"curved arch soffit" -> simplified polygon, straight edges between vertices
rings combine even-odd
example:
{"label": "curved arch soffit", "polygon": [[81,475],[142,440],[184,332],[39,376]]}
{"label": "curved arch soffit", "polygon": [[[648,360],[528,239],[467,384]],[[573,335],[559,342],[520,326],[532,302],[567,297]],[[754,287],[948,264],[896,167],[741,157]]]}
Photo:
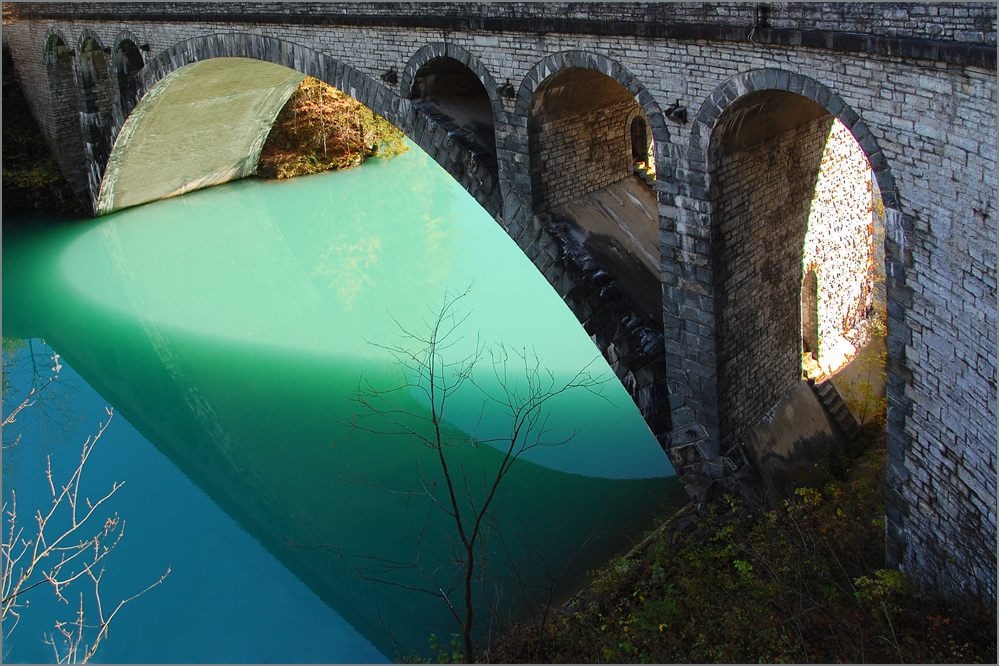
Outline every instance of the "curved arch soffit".
{"label": "curved arch soffit", "polygon": [[516,116],[526,122],[534,94],[541,85],[552,75],[565,69],[576,68],[587,69],[601,73],[615,80],[631,93],[642,109],[650,126],[656,146],[657,171],[661,173],[665,166],[662,162],[664,150],[660,150],[670,142],[670,135],[663,112],[652,93],[625,67],[616,61],[604,56],[583,51],[564,51],[545,58],[535,65],[524,78],[517,93]]}
{"label": "curved arch soffit", "polygon": [[244,177],[254,172],[265,139],[278,113],[304,77],[301,73],[274,64],[246,58],[212,58],[191,63],[173,71],[148,90],[126,119],[117,137],[103,177],[95,208],[98,215]]}
{"label": "curved arch soffit", "polygon": [[97,34],[88,29],[83,29],[77,43],[77,52],[81,54],[85,52],[84,46],[91,40],[96,46],[98,50],[103,51],[103,44]]}
{"label": "curved arch soffit", "polygon": [[476,75],[486,91],[489,98],[492,111],[494,127],[506,122],[506,113],[503,107],[495,80],[490,72],[477,58],[464,48],[443,42],[425,45],[415,53],[407,62],[400,80],[400,95],[406,99],[410,97],[415,78],[421,68],[432,61],[442,58],[447,58],[460,62]]}
{"label": "curved arch soffit", "polygon": [[[390,122],[412,139],[415,124],[409,101],[401,98],[379,82],[337,59],[304,46],[270,37],[245,33],[217,33],[180,42],[148,59],[136,77],[139,102],[115,136],[115,144],[103,179],[96,209],[98,215],[164,197],[160,196],[119,205],[113,193],[125,159],[124,142],[128,142],[139,125],[136,115],[149,100],[150,94],[163,80],[187,66],[202,62],[224,58],[250,60],[282,66],[303,76],[312,76],[344,92]],[[204,182],[170,190],[175,194],[216,183]],[[441,151],[435,158],[451,174],[453,165],[441,162],[440,158],[451,159],[449,151]],[[265,130],[259,140],[257,155],[267,135]],[[275,116],[290,94],[290,90],[275,112]],[[464,186],[475,196],[474,188],[463,182]],[[225,180],[235,178],[234,174]]]}
{"label": "curved arch soffit", "polygon": [[56,48],[59,48],[59,43],[61,43],[62,48],[69,52],[69,43],[61,31],[55,28],[49,28],[46,33],[43,50],[43,55],[47,69],[53,67],[57,62]]}
{"label": "curved arch soffit", "polygon": [[706,160],[715,128],[727,109],[751,93],[770,90],[787,92],[808,99],[822,107],[846,126],[860,146],[871,165],[885,208],[900,212],[899,201],[893,175],[876,138],[857,112],[830,88],[810,77],[780,69],[761,69],[740,74],[723,83],[705,98],[694,119],[691,133],[689,157],[692,171],[707,174]]}

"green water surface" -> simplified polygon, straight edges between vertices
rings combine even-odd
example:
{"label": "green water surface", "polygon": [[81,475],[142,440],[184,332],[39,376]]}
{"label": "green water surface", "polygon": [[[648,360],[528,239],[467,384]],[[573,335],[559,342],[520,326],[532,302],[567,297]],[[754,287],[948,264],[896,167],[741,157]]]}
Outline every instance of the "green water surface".
{"label": "green water surface", "polygon": [[[511,468],[497,495],[485,558],[489,603],[503,613],[522,614],[526,586],[503,585],[514,574],[546,588],[550,575],[574,564],[566,579],[575,582],[610,554],[622,550],[666,503],[682,497],[673,470],[631,401],[570,312],[501,228],[426,155],[414,148],[402,156],[351,170],[281,182],[241,181],[134,208],[94,221],[3,225],[3,338],[44,342],[81,378],[81,391],[95,391],[137,434],[121,461],[146,446],[158,456],[149,467],[173,466],[246,534],[349,626],[340,652],[281,652],[281,629],[274,625],[270,653],[248,651],[248,660],[360,661],[373,658],[356,645],[372,645],[390,660],[411,650],[426,654],[429,634],[450,635],[454,626],[443,600],[405,589],[427,584],[426,571],[450,585],[460,570],[453,564],[454,521],[413,489],[446,487],[439,463],[412,436],[378,436],[348,429],[360,380],[387,391],[415,379],[396,364],[384,345],[415,346],[404,332],[423,332],[448,295],[467,292],[457,305],[464,318],[447,353],[455,361],[481,348],[538,358],[557,384],[586,367],[604,379],[600,395],[574,390],[552,402],[549,439],[564,445],[531,449]],[[448,403],[446,427],[469,442],[501,437],[509,426],[509,415],[468,386]],[[448,449],[451,469],[461,471],[462,507],[480,506],[502,453],[496,445],[468,443]],[[213,609],[221,635],[237,631],[240,614],[267,611],[267,598],[253,611],[205,588],[190,593]],[[105,653],[111,661],[151,661],[126,621]],[[165,511],[150,520],[168,521],[172,503],[181,508],[192,491],[178,481],[156,491]],[[429,403],[416,391],[401,391],[395,404],[414,424],[429,414]],[[157,605],[184,602],[158,589],[137,601],[180,623],[185,609]],[[235,566],[249,549],[213,544],[201,557]],[[156,661],[219,661],[218,656],[186,646]],[[476,378],[488,391],[499,387],[488,353]],[[4,464],[4,481],[24,485],[27,475]],[[127,483],[144,484],[143,469],[121,469]],[[181,549],[201,549],[196,524]],[[124,504],[129,522],[142,523],[144,513]],[[182,572],[167,579],[162,588],[185,585]],[[249,577],[236,583],[251,591],[260,583]],[[173,628],[176,643],[185,644],[185,628]],[[248,641],[268,632],[247,626]],[[34,447],[30,434],[18,447]]]}

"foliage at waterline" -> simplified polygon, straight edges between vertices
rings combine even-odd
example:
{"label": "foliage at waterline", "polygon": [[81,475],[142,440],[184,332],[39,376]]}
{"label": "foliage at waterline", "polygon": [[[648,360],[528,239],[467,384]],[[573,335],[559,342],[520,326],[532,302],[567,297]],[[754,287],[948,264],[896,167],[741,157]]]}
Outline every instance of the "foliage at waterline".
{"label": "foliage at waterline", "polygon": [[2,197],[4,214],[41,210],[58,210],[68,214],[79,213],[79,207],[43,136],[30,112],[9,49],[4,45],[3,52],[2,102],[3,106],[2,150]]}
{"label": "foliage at waterline", "polygon": [[284,178],[355,166],[372,157],[392,157],[408,150],[402,132],[369,109],[344,93],[313,77],[306,77],[279,113],[262,150],[257,173],[266,178]]}

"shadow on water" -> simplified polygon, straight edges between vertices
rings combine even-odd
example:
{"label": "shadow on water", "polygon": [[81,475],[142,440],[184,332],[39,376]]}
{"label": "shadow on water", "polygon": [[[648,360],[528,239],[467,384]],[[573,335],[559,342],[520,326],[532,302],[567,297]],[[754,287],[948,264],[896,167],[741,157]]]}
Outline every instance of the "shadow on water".
{"label": "shadow on water", "polygon": [[[399,493],[422,480],[440,482],[439,470],[421,461],[421,447],[413,439],[347,434],[343,424],[353,413],[349,400],[362,374],[376,386],[389,389],[402,383],[401,371],[368,342],[396,343],[399,327],[418,328],[445,289],[468,276],[459,259],[467,243],[489,245],[452,220],[469,205],[446,188],[428,186],[405,156],[381,176],[408,183],[377,197],[346,195],[357,188],[350,173],[302,179],[292,183],[240,183],[74,225],[4,231],[4,337],[43,338],[133,426],[283,564],[386,655],[424,650],[431,632],[447,635],[454,629],[441,600],[361,579],[350,567],[368,555],[406,562],[430,551],[448,552],[447,522],[440,513],[424,524],[425,507]],[[664,500],[680,501],[682,491],[650,434],[639,444],[632,425],[612,425],[609,439],[595,424],[597,442],[581,437],[533,461],[520,460],[503,483],[496,508],[509,549],[520,533],[556,568],[574,559],[584,543],[590,547],[575,565],[575,581],[643,529]],[[455,450],[456,460],[474,481],[497,464],[501,453],[488,446]],[[481,330],[504,334],[499,323],[512,317],[484,299],[469,314],[470,345]],[[565,404],[571,422],[582,412],[598,422],[621,408]],[[585,463],[599,448],[608,460],[634,458],[653,478],[603,462]],[[538,351],[558,375],[589,360],[555,359],[545,347]],[[505,577],[501,539],[492,539],[495,581]],[[425,414],[427,408],[414,398],[403,408],[413,414]],[[417,584],[416,570],[399,572],[400,584]],[[525,305],[518,314],[533,326],[538,314]],[[467,429],[474,419],[459,414],[454,427]],[[481,481],[470,482],[470,496],[481,500]],[[560,335],[555,331],[532,331],[540,338]],[[338,191],[315,186],[336,180]],[[512,600],[523,586],[503,592]],[[569,433],[579,422],[560,424]]]}

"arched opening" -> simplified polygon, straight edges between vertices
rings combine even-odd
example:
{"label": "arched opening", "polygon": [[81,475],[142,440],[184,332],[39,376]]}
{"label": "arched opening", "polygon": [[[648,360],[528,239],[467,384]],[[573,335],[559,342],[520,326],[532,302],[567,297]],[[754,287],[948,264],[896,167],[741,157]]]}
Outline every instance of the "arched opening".
{"label": "arched opening", "polygon": [[654,146],[651,137],[647,120],[642,113],[638,113],[631,121],[631,146],[634,174],[640,178],[650,189],[654,189],[656,176]]}
{"label": "arched opening", "polygon": [[802,282],[801,295],[802,341],[802,353],[812,360],[817,361],[819,353],[818,330],[818,286],[816,270],[812,268],[806,272]]}
{"label": "arched opening", "polygon": [[120,42],[115,51],[115,67],[117,74],[120,107],[122,112],[122,117],[127,117],[138,100],[138,86],[136,78],[138,72],[145,66],[140,50],[133,41],[126,39]]}
{"label": "arched opening", "polygon": [[441,56],[421,66],[413,80],[410,98],[422,112],[443,125],[474,154],[494,169],[496,168],[496,143],[491,101],[484,85],[470,68],[457,60]]}
{"label": "arched opening", "polygon": [[632,159],[637,163],[647,160],[649,142],[647,138],[646,125],[642,118],[637,117],[632,120],[631,127]]}
{"label": "arched opening", "polygon": [[[811,269],[803,282],[802,303],[802,334],[815,336],[809,351],[814,364],[803,357],[803,373],[819,381],[832,376],[858,356],[867,346],[879,344],[876,338],[885,318],[883,251],[884,239],[883,207],[875,187],[871,166],[860,146],[846,127],[837,119],[832,126],[826,143],[810,209],[802,263]],[[806,319],[805,286],[815,290],[812,319]],[[810,274],[815,284],[807,282]]]}
{"label": "arched opening", "polygon": [[661,321],[661,289],[658,214],[655,194],[635,172],[636,155],[645,163],[652,160],[647,118],[633,94],[619,82],[603,73],[573,66],[552,74],[537,87],[527,113],[533,210],[568,224],[589,252],[614,279],[636,307],[656,321]]}
{"label": "arched opening", "polygon": [[76,93],[72,62],[73,54],[60,36],[53,34],[47,38],[45,49],[45,58],[50,110],[54,130],[53,143],[55,156],[75,191],[79,192],[85,189],[87,181],[83,164],[82,150],[83,142],[79,115],[76,106]]}
{"label": "arched opening", "polygon": [[[841,397],[823,389],[814,394],[802,380],[802,373],[824,379],[856,354],[848,339],[863,347],[861,331],[874,326],[861,323],[873,315],[871,296],[875,280],[873,248],[879,241],[874,234],[871,168],[855,138],[824,107],[803,96],[781,90],[768,89],[751,92],[724,109],[711,136],[709,152],[710,193],[713,205],[711,243],[714,272],[719,433],[723,450],[742,442],[768,487],[786,487],[856,428],[856,420],[841,408]],[[781,430],[781,418],[796,421],[787,427],[798,432],[802,419],[816,419],[815,435],[796,435],[788,442]]]}
{"label": "arched opening", "polygon": [[82,101],[82,123],[84,140],[88,144],[94,163],[100,166],[106,164],[111,149],[110,122],[112,107],[112,96],[108,68],[105,54],[97,40],[88,36],[82,43],[78,71]]}

